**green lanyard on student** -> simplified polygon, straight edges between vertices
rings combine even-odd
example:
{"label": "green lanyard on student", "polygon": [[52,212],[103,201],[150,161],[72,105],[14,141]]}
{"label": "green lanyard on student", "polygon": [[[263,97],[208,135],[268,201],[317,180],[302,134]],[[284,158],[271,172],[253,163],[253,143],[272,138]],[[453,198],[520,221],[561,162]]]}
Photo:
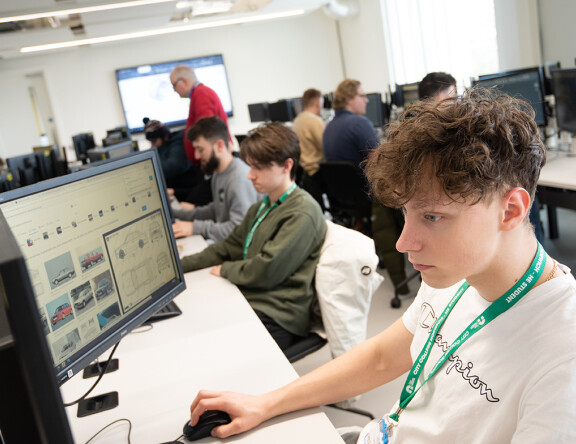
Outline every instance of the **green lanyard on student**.
{"label": "green lanyard on student", "polygon": [[258,227],[268,214],[272,210],[274,209],[287,198],[296,187],[296,183],[292,183],[292,184],[284,194],[260,216],[260,214],[263,210],[269,203],[269,196],[265,197],[260,206],[253,222],[247,235],[244,243],[243,254],[243,258],[246,259],[248,249],[252,242],[253,236],[255,232]]}
{"label": "green lanyard on student", "polygon": [[525,294],[529,292],[542,274],[546,263],[546,255],[542,246],[538,242],[538,249],[535,257],[530,267],[521,279],[503,295],[491,304],[483,313],[470,323],[460,335],[442,355],[422,384],[416,389],[416,384],[428,359],[433,344],[439,330],[457,302],[469,286],[468,282],[464,282],[435,323],[423,348],[409,373],[400,397],[399,407],[395,413],[389,415],[390,423],[386,426],[392,428],[398,423],[400,414],[408,405],[419,390],[437,371],[456,350],[473,335],[479,331],[489,323],[517,303]]}

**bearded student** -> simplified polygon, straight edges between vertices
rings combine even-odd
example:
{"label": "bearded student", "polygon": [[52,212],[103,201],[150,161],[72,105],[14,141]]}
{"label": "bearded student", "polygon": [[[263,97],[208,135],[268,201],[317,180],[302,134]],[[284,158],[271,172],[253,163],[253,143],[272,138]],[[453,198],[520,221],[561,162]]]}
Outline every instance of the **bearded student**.
{"label": "bearded student", "polygon": [[249,168],[243,160],[233,156],[229,146],[230,135],[227,126],[220,118],[214,116],[201,119],[190,129],[186,135],[193,145],[196,159],[200,161],[202,171],[206,174],[212,175],[211,184],[213,200],[209,204],[197,207],[187,202],[180,202],[181,208],[174,210],[174,215],[178,220],[173,225],[174,234],[178,238],[189,236],[194,234],[201,235],[208,240],[219,241],[227,237],[242,220],[251,205],[263,198],[254,188],[248,177]]}

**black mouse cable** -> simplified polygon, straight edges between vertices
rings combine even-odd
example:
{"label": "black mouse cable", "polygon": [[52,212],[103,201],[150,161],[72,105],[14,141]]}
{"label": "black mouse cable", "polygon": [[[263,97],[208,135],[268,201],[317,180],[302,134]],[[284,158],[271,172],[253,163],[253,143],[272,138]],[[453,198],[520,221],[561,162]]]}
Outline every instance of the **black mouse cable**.
{"label": "black mouse cable", "polygon": [[94,389],[100,381],[105,373],[119,344],[121,342],[117,342],[113,348],[108,359],[105,364],[100,370],[99,376],[95,382],[92,386],[86,393],[76,400],[72,402],[64,404],[64,407],[69,407],[74,405],[86,398]]}
{"label": "black mouse cable", "polygon": [[128,430],[127,443],[129,444],[131,443],[130,438],[132,428],[132,424],[130,420],[126,418],[121,418],[110,423],[102,428],[89,438],[85,443],[86,444],[90,443],[90,442],[103,432],[108,428],[117,423],[122,422],[127,422],[129,426]]}

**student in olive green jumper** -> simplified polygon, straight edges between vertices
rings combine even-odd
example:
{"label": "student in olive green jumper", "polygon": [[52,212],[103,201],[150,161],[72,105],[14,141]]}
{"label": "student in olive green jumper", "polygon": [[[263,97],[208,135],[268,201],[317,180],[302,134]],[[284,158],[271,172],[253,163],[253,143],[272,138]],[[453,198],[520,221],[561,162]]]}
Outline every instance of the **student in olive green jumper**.
{"label": "student in olive green jumper", "polygon": [[225,239],[210,246],[201,252],[181,259],[184,272],[212,266],[211,274],[225,278],[237,285],[279,346],[284,350],[302,337],[308,334],[311,303],[315,297],[314,282],[315,271],[326,232],[326,223],[319,205],[308,193],[294,185],[295,173],[300,154],[298,138],[292,130],[279,123],[271,123],[252,130],[240,146],[241,157],[250,167],[249,178],[258,192],[266,194],[266,198],[249,209],[243,221]]}

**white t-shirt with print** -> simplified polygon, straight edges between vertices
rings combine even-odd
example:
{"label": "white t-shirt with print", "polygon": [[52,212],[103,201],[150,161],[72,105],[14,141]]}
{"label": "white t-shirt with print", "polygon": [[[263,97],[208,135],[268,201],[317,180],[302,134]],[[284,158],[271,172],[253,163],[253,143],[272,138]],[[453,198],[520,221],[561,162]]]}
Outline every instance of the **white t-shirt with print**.
{"label": "white t-shirt with print", "polygon": [[[576,282],[570,273],[540,285],[529,292],[517,304],[494,320],[457,349],[430,380],[423,386],[400,417],[399,424],[390,442],[394,444],[499,443],[525,444],[530,443],[576,443]],[[415,300],[403,316],[403,322],[414,337],[411,347],[412,360],[416,360],[434,323],[461,284],[442,290],[433,289],[423,283]],[[475,317],[490,305],[470,286],[456,305],[439,332],[429,359],[421,375],[421,382],[446,349]],[[379,442],[362,435],[358,443]],[[397,404],[390,412],[396,411]]]}

